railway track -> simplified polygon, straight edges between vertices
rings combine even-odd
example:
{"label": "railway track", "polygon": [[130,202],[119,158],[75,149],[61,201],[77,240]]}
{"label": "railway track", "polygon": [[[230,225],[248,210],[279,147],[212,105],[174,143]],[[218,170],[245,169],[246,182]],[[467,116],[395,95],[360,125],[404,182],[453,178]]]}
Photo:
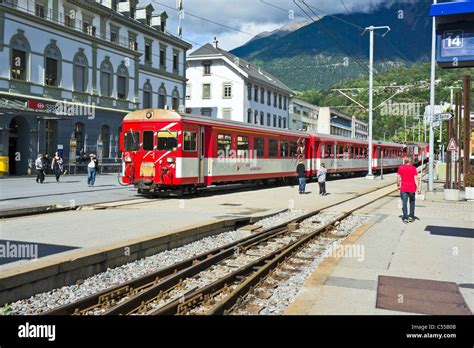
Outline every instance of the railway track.
{"label": "railway track", "polygon": [[[209,309],[202,314],[223,314],[233,307],[243,295],[247,293],[264,277],[305,245],[349,216],[355,211],[380,199],[395,191],[397,186],[390,184],[308,213],[293,220],[267,229],[258,229],[251,236],[199,255],[149,274],[86,297],[76,302],[61,306],[41,314],[48,315],[141,315],[185,314],[191,313],[200,307]],[[351,209],[309,232],[301,232],[294,230],[301,222],[326,210],[354,200]],[[361,203],[357,204],[356,200],[365,200]],[[375,196],[366,201],[371,194]]]}

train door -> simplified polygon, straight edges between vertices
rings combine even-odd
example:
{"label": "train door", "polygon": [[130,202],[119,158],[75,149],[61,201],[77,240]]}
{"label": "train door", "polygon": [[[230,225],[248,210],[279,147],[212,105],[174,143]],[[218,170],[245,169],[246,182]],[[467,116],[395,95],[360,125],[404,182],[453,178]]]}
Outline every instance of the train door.
{"label": "train door", "polygon": [[206,166],[205,165],[205,129],[204,125],[199,127],[198,156],[198,163],[199,168],[198,173],[198,181],[199,185],[204,183],[205,171]]}

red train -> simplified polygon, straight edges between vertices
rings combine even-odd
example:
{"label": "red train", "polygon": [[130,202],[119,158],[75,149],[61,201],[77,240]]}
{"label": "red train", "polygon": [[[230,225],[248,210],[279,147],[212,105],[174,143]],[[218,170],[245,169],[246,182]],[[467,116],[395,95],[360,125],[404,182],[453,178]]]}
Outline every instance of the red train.
{"label": "red train", "polygon": [[[295,178],[295,170],[299,156],[305,158],[308,177],[314,177],[323,162],[331,174],[338,173],[343,175],[367,172],[368,145],[367,141],[328,135],[313,134],[305,132],[285,130],[193,115],[182,115],[170,110],[156,109],[148,109],[131,112],[124,118],[120,138],[120,147],[123,154],[122,179],[124,183],[134,185],[141,193],[152,193],[164,191],[173,191],[179,194],[186,192],[195,192],[199,188],[211,185],[250,181],[277,181],[288,182]],[[373,145],[373,171],[396,169],[401,164],[404,156],[413,155],[417,163],[425,153],[425,146],[421,144],[406,145],[375,141]]]}

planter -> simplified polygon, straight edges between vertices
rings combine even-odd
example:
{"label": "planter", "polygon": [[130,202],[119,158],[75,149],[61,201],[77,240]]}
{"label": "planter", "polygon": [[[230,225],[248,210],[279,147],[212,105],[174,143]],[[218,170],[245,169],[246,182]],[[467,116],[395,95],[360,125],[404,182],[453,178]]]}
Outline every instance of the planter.
{"label": "planter", "polygon": [[474,200],[474,187],[466,187],[465,190],[465,199],[468,200]]}
{"label": "planter", "polygon": [[459,201],[460,199],[460,190],[456,189],[445,189],[444,192],[444,200],[451,201]]}

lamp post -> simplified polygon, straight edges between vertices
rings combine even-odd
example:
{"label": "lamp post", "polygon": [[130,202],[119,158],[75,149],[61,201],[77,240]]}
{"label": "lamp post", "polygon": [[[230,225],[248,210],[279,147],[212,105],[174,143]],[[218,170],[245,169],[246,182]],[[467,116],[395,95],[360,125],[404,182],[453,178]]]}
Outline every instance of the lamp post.
{"label": "lamp post", "polygon": [[368,165],[368,170],[367,179],[373,179],[372,166],[372,159],[373,155],[372,153],[373,149],[372,140],[373,118],[373,76],[374,54],[374,31],[376,30],[385,29],[386,31],[382,36],[384,37],[390,30],[390,26],[380,26],[376,27],[371,25],[370,27],[366,27],[362,35],[367,31],[371,32],[370,33],[370,42],[369,65],[369,125],[368,134],[369,138]]}
{"label": "lamp post", "polygon": [[[434,137],[433,120],[435,100],[435,87],[436,61],[436,18],[437,17],[433,16],[432,23],[432,41],[431,64],[431,73],[430,94],[429,131],[429,168],[428,187],[428,191],[432,192],[434,188]],[[433,4],[437,4],[437,0],[433,0]]]}

